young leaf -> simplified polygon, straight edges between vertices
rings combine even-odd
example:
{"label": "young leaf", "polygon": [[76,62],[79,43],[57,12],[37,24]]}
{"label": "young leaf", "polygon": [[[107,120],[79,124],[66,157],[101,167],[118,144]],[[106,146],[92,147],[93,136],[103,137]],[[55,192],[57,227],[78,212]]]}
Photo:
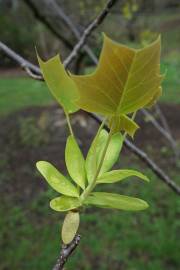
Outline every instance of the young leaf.
{"label": "young leaf", "polygon": [[102,192],[94,192],[83,202],[88,205],[95,205],[99,207],[106,208],[112,208],[122,210],[133,211],[137,211],[146,209],[148,206],[148,204],[144,201],[140,199],[117,194],[108,193]]}
{"label": "young leaf", "polygon": [[62,197],[57,197],[51,200],[50,202],[50,206],[53,210],[58,211],[66,211],[70,210],[75,209],[81,206],[81,205],[80,201],[76,198],[65,196],[60,196]]}
{"label": "young leaf", "polygon": [[90,147],[86,158],[85,165],[88,181],[89,183],[93,180],[95,173],[97,170],[98,166],[99,156],[102,151],[102,149],[104,149],[106,139],[107,141],[108,132],[104,130],[101,130],[99,134],[96,135]]}
{"label": "young leaf", "polygon": [[79,109],[77,105],[75,105],[74,101],[79,98],[78,97],[78,91],[76,86],[72,79],[70,78],[61,62],[59,55],[57,55],[46,62],[42,61],[40,57],[37,54],[39,64],[45,81],[48,85],[49,89],[58,102],[63,108],[67,113],[72,113],[78,110]]}
{"label": "young leaf", "polygon": [[110,121],[109,126],[112,126],[112,122],[114,127],[113,130],[114,133],[121,131],[122,129],[122,131],[126,131],[128,135],[129,135],[133,138],[135,133],[139,127],[134,121],[125,115],[122,115],[118,116],[114,116],[110,118]]}
{"label": "young leaf", "polygon": [[[104,148],[106,144],[108,137],[108,132],[102,129],[99,135],[100,136],[95,137],[94,141],[92,143],[86,158],[86,169],[88,181],[90,183],[93,179],[94,177],[100,162]],[[123,139],[122,135],[119,133],[115,133],[117,134],[113,134],[105,156],[104,161],[99,174],[100,175],[104,172],[109,170],[114,165],[117,160],[119,156],[120,151],[122,147]]]}
{"label": "young leaf", "polygon": [[148,177],[141,173],[137,171],[133,170],[125,170],[121,169],[119,170],[113,170],[109,172],[103,173],[97,180],[97,184],[106,183],[114,183],[125,179],[132,176],[135,176],[141,179],[149,182],[149,181]]}
{"label": "young leaf", "polygon": [[86,175],[85,168],[85,161],[81,151],[75,139],[72,135],[70,135],[67,140],[65,152],[65,159],[67,168],[70,175],[75,182],[83,189],[85,188]]}
{"label": "young leaf", "polygon": [[63,243],[67,245],[68,244],[73,240],[77,232],[79,227],[80,219],[79,212],[75,212],[69,211],[71,212],[68,212],[64,220],[63,226],[62,229],[62,237]]}
{"label": "young leaf", "polygon": [[78,88],[80,95],[80,99],[76,102],[81,108],[87,111],[101,113],[99,114],[112,116],[126,114],[134,112],[148,104],[155,97],[157,92],[159,93],[159,89],[163,76],[160,75],[160,58],[161,42],[159,36],[155,42],[142,49],[133,49],[117,43],[104,35],[104,42],[100,57],[99,63],[95,71],[89,75],[71,75]]}
{"label": "young leaf", "polygon": [[[107,150],[103,163],[103,164],[100,171],[99,176],[103,173],[109,171],[112,167],[117,161],[119,157],[123,142],[123,138],[122,134],[118,132],[118,133],[113,134],[108,147]],[[100,162],[100,160],[102,153],[103,148],[102,150],[101,148],[101,153],[100,153],[98,161]],[[104,143],[104,147],[106,142],[106,140]],[[107,141],[107,138],[106,139]]]}
{"label": "young leaf", "polygon": [[37,168],[39,171],[44,177],[52,188],[58,192],[68,196],[77,197],[79,197],[79,193],[76,187],[64,176],[50,163],[46,161],[40,161],[36,163]]}

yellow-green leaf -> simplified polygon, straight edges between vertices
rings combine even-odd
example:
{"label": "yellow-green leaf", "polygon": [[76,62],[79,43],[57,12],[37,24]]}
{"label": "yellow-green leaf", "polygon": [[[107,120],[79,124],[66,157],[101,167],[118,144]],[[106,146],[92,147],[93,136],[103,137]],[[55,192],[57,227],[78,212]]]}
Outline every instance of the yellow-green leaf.
{"label": "yellow-green leaf", "polygon": [[97,170],[99,162],[99,155],[104,147],[104,142],[107,140],[108,132],[103,129],[103,130],[100,131],[100,133],[97,133],[90,147],[86,158],[85,165],[88,182],[90,183],[93,179]]}
{"label": "yellow-green leaf", "polygon": [[142,49],[133,49],[117,43],[104,35],[104,42],[100,57],[99,63],[95,71],[89,75],[71,75],[77,86],[80,94],[80,98],[77,103],[81,108],[87,111],[100,113],[103,115],[107,115],[111,116],[131,113],[143,107],[150,102],[155,97],[157,92],[159,93],[159,89],[163,76],[160,75],[160,59],[161,41],[159,36],[155,42]]}
{"label": "yellow-green leaf", "polygon": [[63,175],[50,163],[46,161],[38,161],[36,164],[37,168],[39,171],[47,181],[52,188],[58,192],[68,196],[77,197],[79,197],[79,193],[76,187]]}
{"label": "yellow-green leaf", "polygon": [[[88,152],[85,165],[86,166],[86,170],[88,181],[88,183],[92,181],[94,177],[100,162],[103,151],[105,146],[108,139],[108,132],[102,129],[98,136],[94,139]],[[107,150],[99,175],[100,175],[104,172],[109,170],[114,165],[117,160],[119,156],[120,151],[122,147],[123,138],[121,134],[119,133],[115,133],[117,134],[113,134],[108,147]]]}
{"label": "yellow-green leaf", "polygon": [[65,159],[67,168],[70,175],[75,182],[83,189],[85,188],[86,176],[85,165],[85,161],[82,153],[75,139],[72,135],[70,135],[67,140],[65,152]]}
{"label": "yellow-green leaf", "polygon": [[138,211],[146,209],[148,206],[148,204],[144,201],[138,198],[131,197],[122,195],[109,193],[101,192],[94,192],[83,202],[88,205],[93,205],[104,208],[112,208],[121,210],[132,211]]}
{"label": "yellow-green leaf", "polygon": [[81,206],[81,205],[80,201],[76,198],[65,196],[60,196],[62,197],[57,197],[51,200],[50,202],[50,206],[53,210],[58,211],[66,211],[70,210],[75,209]]}
{"label": "yellow-green leaf", "polygon": [[68,244],[73,240],[77,232],[79,227],[80,219],[79,212],[75,212],[72,211],[68,212],[64,220],[62,230],[62,237],[63,243],[67,245]]}
{"label": "yellow-green leaf", "polygon": [[63,64],[61,62],[59,55],[57,55],[54,57],[45,62],[41,60],[41,58],[37,55],[40,67],[45,81],[48,86],[49,89],[58,102],[63,108],[67,113],[72,113],[78,110],[79,109],[77,105],[75,105],[75,100],[78,99],[78,91],[76,85],[67,73],[65,69]]}
{"label": "yellow-green leaf", "polygon": [[141,173],[137,171],[133,170],[130,170],[121,169],[117,170],[111,170],[113,171],[103,173],[102,175],[98,177],[97,182],[97,184],[106,183],[113,183],[124,180],[125,179],[132,176],[135,176],[143,180],[148,181],[149,181],[148,177]]}
{"label": "yellow-green leaf", "polygon": [[114,116],[110,118],[110,121],[109,126],[112,126],[112,122],[113,124],[113,132],[115,133],[119,131],[123,131],[127,132],[133,139],[135,133],[139,127],[134,121],[127,116],[125,115],[121,115],[119,116]]}
{"label": "yellow-green leaf", "polygon": [[[123,137],[121,133],[120,132],[116,132],[118,133],[113,134],[110,141],[109,145],[106,152],[102,166],[100,171],[99,176],[103,173],[109,171],[117,161],[119,157],[123,142]],[[99,155],[98,159],[99,163],[102,155],[102,150]],[[105,147],[106,142],[108,138],[107,137],[104,143],[104,148]],[[103,147],[103,151],[104,149]]]}

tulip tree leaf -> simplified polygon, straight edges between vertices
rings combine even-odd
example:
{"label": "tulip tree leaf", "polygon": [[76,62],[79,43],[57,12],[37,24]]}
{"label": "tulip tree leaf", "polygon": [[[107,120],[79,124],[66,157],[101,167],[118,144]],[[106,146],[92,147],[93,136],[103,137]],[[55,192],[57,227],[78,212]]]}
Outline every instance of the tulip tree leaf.
{"label": "tulip tree leaf", "polygon": [[134,112],[143,107],[153,100],[159,90],[160,85],[163,78],[160,74],[160,51],[161,41],[159,36],[155,42],[142,49],[133,49],[117,43],[104,35],[104,41],[98,65],[95,71],[89,75],[71,75],[78,88],[80,95],[80,99],[76,102],[81,108],[87,111],[101,113],[99,114],[112,116],[126,114]]}
{"label": "tulip tree leaf", "polygon": [[75,105],[74,101],[79,98],[78,97],[78,91],[76,85],[67,73],[65,69],[63,64],[61,62],[59,55],[57,55],[46,62],[42,61],[40,57],[37,54],[39,64],[45,81],[48,86],[49,89],[58,102],[63,108],[67,113],[72,113],[78,110],[79,109],[77,105]]}
{"label": "tulip tree leaf", "polygon": [[124,180],[125,179],[132,176],[135,176],[143,180],[148,181],[149,181],[148,177],[143,174],[139,172],[134,170],[129,170],[122,169],[118,170],[113,170],[105,173],[100,176],[97,180],[97,184],[106,183],[113,183]]}
{"label": "tulip tree leaf", "polygon": [[50,206],[53,210],[58,211],[66,211],[70,210],[75,209],[81,206],[81,205],[80,201],[76,198],[65,196],[60,196],[62,197],[57,197],[51,200],[50,202]]}
{"label": "tulip tree leaf", "polygon": [[[86,162],[86,170],[87,174],[88,182],[92,181],[94,177],[100,162],[102,154],[108,138],[108,132],[104,130],[101,130],[97,137],[96,136],[94,140],[92,143],[87,155]],[[120,151],[122,147],[123,139],[122,135],[119,133],[115,133],[117,134],[113,134],[111,139],[105,156],[104,161],[99,174],[100,175],[104,172],[109,170],[114,165],[117,160],[119,156]]]}
{"label": "tulip tree leaf", "polygon": [[122,210],[133,211],[137,211],[146,209],[148,206],[148,204],[144,201],[140,199],[117,194],[108,193],[102,192],[93,192],[89,197],[88,196],[84,202],[84,203],[88,205],[95,205],[99,207],[106,208],[112,208]]}
{"label": "tulip tree leaf", "polygon": [[126,131],[128,134],[129,135],[133,138],[135,133],[139,127],[134,121],[125,115],[121,115],[119,116],[114,116],[110,118],[110,121],[109,126],[112,126],[112,122],[113,124],[113,132],[115,133],[119,131]]}
{"label": "tulip tree leaf", "polygon": [[67,168],[70,175],[75,182],[83,189],[85,188],[86,175],[85,166],[85,161],[81,151],[75,139],[72,135],[70,135],[67,140],[65,152],[65,159]]}
{"label": "tulip tree leaf", "polygon": [[37,168],[39,171],[47,181],[52,188],[58,192],[68,196],[77,197],[79,197],[79,194],[77,188],[63,175],[50,163],[46,161],[40,161],[36,163]]}
{"label": "tulip tree leaf", "polygon": [[62,230],[62,237],[63,243],[67,245],[68,244],[73,240],[77,232],[79,226],[80,220],[79,212],[75,212],[72,211],[68,212],[64,220]]}
{"label": "tulip tree leaf", "polygon": [[162,87],[159,87],[158,91],[157,91],[153,97],[145,107],[149,108],[150,107],[151,107],[155,104],[157,99],[162,95]]}

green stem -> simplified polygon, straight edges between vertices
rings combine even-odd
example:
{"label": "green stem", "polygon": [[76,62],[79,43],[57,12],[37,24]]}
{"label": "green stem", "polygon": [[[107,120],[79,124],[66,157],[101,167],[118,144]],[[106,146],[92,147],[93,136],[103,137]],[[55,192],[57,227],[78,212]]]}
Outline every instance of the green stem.
{"label": "green stem", "polygon": [[[94,177],[92,181],[84,191],[81,195],[81,199],[84,200],[91,192],[95,186],[96,185],[96,181],[98,177],[104,161],[107,150],[113,133],[113,130],[111,126],[110,131],[108,135],[107,141],[102,154],[97,170]],[[99,130],[98,131],[99,133]]]}
{"label": "green stem", "polygon": [[74,135],[70,121],[70,119],[69,114],[65,111],[64,110],[66,118],[69,130],[70,134],[74,137]]}

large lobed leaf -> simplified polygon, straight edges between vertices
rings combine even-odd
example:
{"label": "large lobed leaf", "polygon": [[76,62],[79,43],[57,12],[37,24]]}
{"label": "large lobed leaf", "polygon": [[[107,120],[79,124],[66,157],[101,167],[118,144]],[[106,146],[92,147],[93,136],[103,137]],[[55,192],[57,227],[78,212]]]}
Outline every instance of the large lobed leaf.
{"label": "large lobed leaf", "polygon": [[36,163],[37,168],[39,171],[44,177],[52,188],[58,192],[68,196],[77,197],[79,197],[79,193],[76,187],[63,175],[50,163],[46,161],[40,161]]}
{"label": "large lobed leaf", "polygon": [[121,210],[134,211],[138,211],[146,209],[148,206],[148,204],[144,201],[140,199],[117,194],[108,193],[102,192],[93,192],[85,201],[84,203],[88,205],[95,205],[99,207],[106,208],[112,208]]}
{"label": "large lobed leaf", "polygon": [[77,104],[83,109],[90,112],[96,112],[105,115],[114,116],[131,113],[155,101],[155,98],[159,96],[160,90],[160,85],[163,78],[160,74],[160,59],[161,41],[159,36],[155,42],[142,49],[133,49],[117,43],[104,35],[104,41],[98,65],[96,69],[92,74],[79,76],[77,75],[71,75],[78,88],[80,94],[80,98]]}
{"label": "large lobed leaf", "polygon": [[80,149],[75,139],[72,135],[70,135],[67,140],[65,152],[65,159],[67,168],[70,175],[75,182],[83,189],[85,188],[86,179],[85,162],[84,158]]}
{"label": "large lobed leaf", "polygon": [[65,69],[63,64],[61,63],[59,55],[57,55],[54,57],[45,62],[41,60],[41,59],[37,54],[39,64],[45,81],[48,86],[49,89],[58,102],[64,109],[67,113],[72,113],[78,110],[79,109],[77,105],[75,105],[75,101],[78,97],[78,91],[76,86],[72,79],[70,78]]}
{"label": "large lobed leaf", "polygon": [[[108,139],[108,132],[104,130],[101,130],[101,131],[95,138],[92,143],[87,155],[86,162],[86,171],[89,184],[93,179],[99,165],[104,148]],[[117,134],[113,134],[111,139],[105,156],[104,161],[99,174],[100,175],[104,172],[108,171],[116,162],[119,156],[120,151],[122,147],[123,139],[122,135],[119,133],[115,133]]]}

